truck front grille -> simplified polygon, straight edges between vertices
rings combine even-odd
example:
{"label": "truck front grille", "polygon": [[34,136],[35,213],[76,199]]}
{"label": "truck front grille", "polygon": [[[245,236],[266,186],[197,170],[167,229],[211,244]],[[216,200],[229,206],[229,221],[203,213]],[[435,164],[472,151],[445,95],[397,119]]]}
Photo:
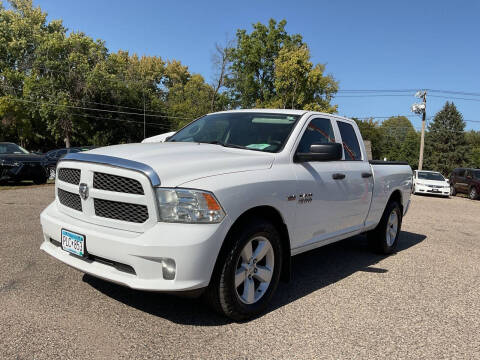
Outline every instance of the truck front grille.
{"label": "truck front grille", "polygon": [[65,182],[77,185],[80,183],[80,176],[81,172],[79,169],[65,168],[60,168],[58,174],[58,179]]}
{"label": "truck front grille", "polygon": [[93,178],[93,187],[97,189],[116,192],[128,193],[133,194],[144,195],[144,192],[142,186],[139,181],[130,178],[109,174],[99,172],[95,172]]}
{"label": "truck front grille", "polygon": [[81,199],[79,195],[71,192],[66,191],[62,189],[58,188],[57,192],[60,203],[65,206],[73,209],[78,211],[82,211],[82,206]]}
{"label": "truck front grille", "polygon": [[101,217],[130,222],[139,223],[144,223],[148,218],[148,211],[147,206],[143,205],[121,202],[107,200],[96,198],[94,200],[95,215]]}

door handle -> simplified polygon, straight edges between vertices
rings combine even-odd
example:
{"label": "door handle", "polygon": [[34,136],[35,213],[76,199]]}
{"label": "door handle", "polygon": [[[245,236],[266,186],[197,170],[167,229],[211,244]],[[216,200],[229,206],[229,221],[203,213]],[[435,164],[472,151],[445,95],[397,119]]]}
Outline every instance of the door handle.
{"label": "door handle", "polygon": [[346,175],[342,173],[334,173],[333,175],[332,173],[332,178],[336,180],[344,179]]}
{"label": "door handle", "polygon": [[369,172],[365,172],[363,173],[362,174],[362,178],[370,178],[372,175],[373,174]]}

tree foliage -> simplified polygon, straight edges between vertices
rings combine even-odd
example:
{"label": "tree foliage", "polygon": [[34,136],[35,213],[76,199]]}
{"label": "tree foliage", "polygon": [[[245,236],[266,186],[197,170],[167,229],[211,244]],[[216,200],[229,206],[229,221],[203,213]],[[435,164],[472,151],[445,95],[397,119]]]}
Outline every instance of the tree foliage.
{"label": "tree foliage", "polygon": [[418,166],[418,162],[420,141],[420,136],[413,126],[409,119],[404,116],[393,116],[384,121],[381,126],[384,133],[384,140],[382,152],[382,157],[395,161],[407,161],[415,170]]}
{"label": "tree foliage", "polygon": [[324,76],[325,65],[320,64],[314,65],[310,60],[310,53],[300,34],[289,35],[285,29],[286,21],[282,20],[278,23],[272,18],[267,25],[257,23],[253,25],[253,30],[250,34],[245,30],[237,30],[237,44],[229,53],[231,61],[231,74],[226,80],[226,84],[229,89],[233,104],[244,108],[255,107],[296,108],[329,112],[335,112],[337,107],[329,104],[338,89],[338,84],[331,75]]}
{"label": "tree foliage", "polygon": [[354,119],[358,126],[361,133],[363,139],[371,141],[372,147],[372,159],[382,159],[383,148],[384,144],[384,134],[383,130],[377,121],[374,121],[371,117],[370,119],[360,120],[354,117]]}
{"label": "tree foliage", "polygon": [[[123,51],[109,53],[103,41],[96,41],[81,32],[68,32],[59,20],[47,21],[47,16],[39,7],[34,7],[31,0],[10,0],[10,9],[0,7],[0,140],[14,141],[34,149],[46,149],[63,145],[101,145],[142,140],[144,134],[143,123],[145,118],[147,136],[169,131],[209,111],[214,89],[198,74],[193,74],[178,60],[165,61],[157,56],[139,56]],[[223,94],[216,94],[216,108],[229,106]]]}
{"label": "tree foliage", "polygon": [[461,114],[453,103],[447,101],[442,109],[435,116],[433,120],[429,125],[425,141],[425,168],[434,169],[441,172],[442,174],[447,175],[456,167],[468,165],[470,157],[470,150],[464,133],[465,123]]}

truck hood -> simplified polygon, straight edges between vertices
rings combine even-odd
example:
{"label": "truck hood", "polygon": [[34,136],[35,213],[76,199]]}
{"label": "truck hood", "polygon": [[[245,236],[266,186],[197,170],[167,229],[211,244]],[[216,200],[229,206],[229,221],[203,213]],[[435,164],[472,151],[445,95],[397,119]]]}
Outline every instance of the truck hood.
{"label": "truck hood", "polygon": [[111,156],[135,161],[148,165],[158,174],[162,187],[175,187],[196,179],[223,174],[256,170],[267,169],[272,166],[274,159],[274,154],[250,150],[229,148],[218,145],[181,142],[168,142],[164,143],[149,143],[117,145],[94,149],[85,153]]}

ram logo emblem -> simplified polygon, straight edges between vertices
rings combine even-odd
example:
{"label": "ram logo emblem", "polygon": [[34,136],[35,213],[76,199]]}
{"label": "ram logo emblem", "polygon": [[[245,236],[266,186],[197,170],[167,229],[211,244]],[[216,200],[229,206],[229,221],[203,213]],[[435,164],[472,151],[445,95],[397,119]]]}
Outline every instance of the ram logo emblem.
{"label": "ram logo emblem", "polygon": [[79,194],[82,199],[85,200],[88,198],[89,194],[89,189],[87,184],[83,183],[82,182],[79,186]]}

